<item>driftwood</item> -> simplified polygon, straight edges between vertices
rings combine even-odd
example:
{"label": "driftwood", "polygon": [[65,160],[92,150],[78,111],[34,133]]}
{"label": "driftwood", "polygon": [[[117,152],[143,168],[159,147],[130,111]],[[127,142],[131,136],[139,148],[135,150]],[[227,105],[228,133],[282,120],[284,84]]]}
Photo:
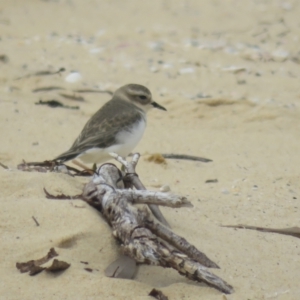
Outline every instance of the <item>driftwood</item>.
{"label": "driftwood", "polygon": [[[184,197],[164,193],[142,190],[123,189],[127,186],[134,183],[138,178],[135,172],[135,167],[139,158],[139,154],[134,155],[131,162],[127,162],[115,154],[111,155],[122,163],[125,168],[127,174],[124,178],[122,173],[114,164],[105,164],[100,166],[90,182],[86,184],[82,196],[84,200],[99,210],[112,228],[114,236],[120,241],[123,254],[133,259],[137,262],[165,267],[170,267],[175,269],[182,275],[194,281],[204,282],[209,285],[223,292],[228,294],[233,292],[233,288],[227,283],[207,270],[207,268],[218,268],[217,264],[212,261],[203,253],[184,239],[173,232],[167,227],[163,225],[154,219],[145,204],[150,205],[159,205],[171,207],[189,207],[193,205]],[[135,204],[144,204],[137,207]]]}
{"label": "driftwood", "polygon": [[[23,161],[23,163],[17,166],[19,170],[31,172],[33,171],[40,172],[59,172],[67,174],[71,176],[90,176],[95,173],[95,171],[87,168],[76,160],[74,160],[73,163],[83,168],[82,171],[64,164],[59,163],[56,161],[32,162],[28,162]],[[159,210],[158,206],[150,204],[149,207],[153,214],[160,222],[169,227],[169,225],[167,221]],[[145,190],[145,188],[137,176],[134,176],[132,180],[127,181],[127,183],[133,186],[137,189]],[[73,198],[62,194],[63,195],[55,196],[51,195],[44,189],[45,193],[48,198],[57,199],[64,199]],[[128,168],[128,177],[135,174],[135,169],[136,163],[135,165],[133,161]],[[7,167],[0,163],[0,166]]]}

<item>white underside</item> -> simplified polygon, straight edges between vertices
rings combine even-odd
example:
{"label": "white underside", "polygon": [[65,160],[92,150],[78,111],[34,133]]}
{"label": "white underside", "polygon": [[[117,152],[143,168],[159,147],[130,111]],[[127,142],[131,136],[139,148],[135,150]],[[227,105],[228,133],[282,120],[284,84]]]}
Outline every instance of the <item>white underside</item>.
{"label": "white underside", "polygon": [[123,157],[128,156],[133,150],[141,139],[145,130],[146,126],[146,122],[143,118],[139,123],[137,123],[132,127],[130,131],[123,131],[119,132],[116,138],[117,144],[111,146],[107,148],[94,148],[90,149],[78,156],[84,163],[102,163],[106,161],[111,159],[110,152],[114,152]]}

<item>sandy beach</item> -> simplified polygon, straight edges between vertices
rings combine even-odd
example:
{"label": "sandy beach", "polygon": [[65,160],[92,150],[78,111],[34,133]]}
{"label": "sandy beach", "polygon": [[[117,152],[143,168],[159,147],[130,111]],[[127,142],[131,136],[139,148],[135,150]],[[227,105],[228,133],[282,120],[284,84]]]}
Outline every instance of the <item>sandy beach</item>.
{"label": "sandy beach", "polygon": [[[0,167],[1,210],[0,215],[0,299],[155,299],[147,295],[154,288],[159,289],[170,299],[240,300],[275,299],[300,299],[300,241],[297,237],[220,226],[244,224],[258,227],[283,228],[299,226],[300,190],[300,84],[299,20],[300,5],[297,1],[203,0],[199,1],[159,0],[150,1],[50,0],[2,0],[0,6],[0,162],[9,168]],[[16,168],[24,160],[28,162],[50,160],[69,148],[89,118],[111,97],[109,93],[81,92],[77,90],[98,90],[112,92],[126,83],[139,83],[151,89],[154,100],[167,108],[167,112],[156,110],[149,112],[146,132],[135,150],[142,155],[137,169],[140,179],[149,190],[157,190],[167,184],[173,193],[186,196],[195,207],[178,209],[162,208],[163,213],[176,233],[184,237],[222,267],[211,271],[231,284],[236,292],[227,296],[203,284],[193,282],[179,275],[175,270],[141,265],[135,280],[105,278],[104,269],[119,256],[119,248],[108,225],[97,211],[81,200],[59,201],[46,199],[43,188],[54,194],[79,195],[89,178],[73,177],[59,173],[22,172]],[[58,258],[71,264],[70,268],[59,274],[44,272],[33,276],[17,271],[16,263],[43,257],[52,246],[59,254]],[[177,153],[206,157],[214,161],[207,163],[168,159],[166,165],[147,161],[148,155],[153,153]],[[41,101],[55,100],[74,109],[35,104]],[[82,101],[72,100],[64,95],[80,97]]]}

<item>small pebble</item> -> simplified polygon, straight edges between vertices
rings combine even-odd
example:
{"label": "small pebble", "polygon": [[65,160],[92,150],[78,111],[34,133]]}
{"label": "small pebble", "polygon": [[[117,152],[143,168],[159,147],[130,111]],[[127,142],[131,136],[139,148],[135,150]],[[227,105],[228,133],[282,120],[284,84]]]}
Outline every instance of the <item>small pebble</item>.
{"label": "small pebble", "polygon": [[89,52],[92,54],[96,54],[101,52],[105,49],[103,48],[92,48],[94,49],[90,49]]}
{"label": "small pebble", "polygon": [[293,5],[291,3],[287,2],[283,2],[282,4],[281,2],[281,6],[284,10],[288,11],[293,9]]}
{"label": "small pebble", "polygon": [[195,69],[190,67],[188,68],[183,68],[179,70],[179,73],[182,74],[191,74],[195,72]]}
{"label": "small pebble", "polygon": [[229,190],[225,188],[224,188],[220,191],[224,194],[230,194]]}
{"label": "small pebble", "polygon": [[71,71],[70,74],[65,77],[65,81],[70,83],[74,83],[80,81],[82,79],[82,75],[79,72],[75,71]]}
{"label": "small pebble", "polygon": [[278,49],[274,51],[271,54],[273,59],[278,62],[282,62],[288,59],[290,55],[291,54],[287,51],[280,49]]}
{"label": "small pebble", "polygon": [[159,41],[157,42],[152,42],[148,43],[149,48],[155,51],[163,51],[164,49],[164,43]]}
{"label": "small pebble", "polygon": [[247,71],[247,68],[246,67],[232,66],[227,66],[229,67],[224,67],[223,66],[222,71],[228,72],[237,73],[245,71]]}
{"label": "small pebble", "polygon": [[160,187],[160,191],[163,192],[167,192],[171,191],[170,186],[168,185],[164,185]]}
{"label": "small pebble", "polygon": [[150,71],[154,73],[158,72],[158,68],[154,66],[151,66],[150,69]]}

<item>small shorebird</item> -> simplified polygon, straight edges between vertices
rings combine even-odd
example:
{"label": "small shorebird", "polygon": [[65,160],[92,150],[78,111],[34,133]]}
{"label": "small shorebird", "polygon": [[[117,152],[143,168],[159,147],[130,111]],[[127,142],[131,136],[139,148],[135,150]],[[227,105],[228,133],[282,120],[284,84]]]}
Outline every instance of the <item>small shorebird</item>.
{"label": "small shorebird", "polygon": [[123,157],[128,156],[141,139],[146,127],[146,114],[149,109],[154,107],[159,109],[166,110],[165,108],[152,100],[151,92],[144,86],[136,84],[128,84],[116,90],[111,100],[98,110],[85,125],[82,131],[69,150],[56,157],[54,160],[60,162],[64,162],[72,159],[79,158],[86,163],[103,163],[111,158],[109,152],[114,152]]}

